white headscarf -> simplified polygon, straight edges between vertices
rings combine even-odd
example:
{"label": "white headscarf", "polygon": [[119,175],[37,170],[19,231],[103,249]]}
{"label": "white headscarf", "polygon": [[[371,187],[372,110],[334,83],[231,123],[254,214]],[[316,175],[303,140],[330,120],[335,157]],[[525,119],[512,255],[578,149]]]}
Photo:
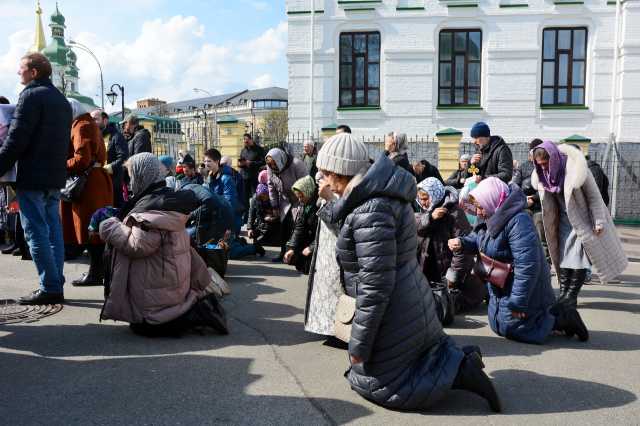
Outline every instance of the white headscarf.
{"label": "white headscarf", "polygon": [[148,187],[157,182],[164,180],[160,173],[160,162],[156,156],[150,153],[142,153],[131,156],[128,160],[131,182],[131,186],[134,196],[136,196],[144,192]]}
{"label": "white headscarf", "polygon": [[89,113],[89,112],[88,108],[77,100],[72,98],[67,98],[68,101],[72,109],[72,116],[73,120],[76,120],[79,116],[84,114]]}

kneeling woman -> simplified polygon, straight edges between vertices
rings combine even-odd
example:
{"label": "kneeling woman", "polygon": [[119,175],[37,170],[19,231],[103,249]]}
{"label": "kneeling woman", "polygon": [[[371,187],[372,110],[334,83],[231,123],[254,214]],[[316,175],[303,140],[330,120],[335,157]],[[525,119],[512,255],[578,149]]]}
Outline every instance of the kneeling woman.
{"label": "kneeling woman", "polygon": [[[326,223],[340,225],[336,251],[346,294],[356,300],[348,347],[351,366],[346,376],[353,389],[364,397],[385,407],[408,410],[426,409],[452,389],[462,389],[477,393],[488,401],[493,411],[500,411],[500,402],[491,382],[484,372],[478,347],[461,349],[444,332],[438,318],[432,292],[417,262],[417,230],[412,205],[417,193],[415,178],[382,153],[369,169],[367,147],[350,134],[343,133],[334,136],[325,143],[318,156],[317,163],[332,191],[341,197],[337,200],[330,200],[319,215]],[[322,188],[323,199],[331,199]]]}
{"label": "kneeling woman", "polygon": [[448,242],[453,251],[463,250],[469,253],[482,253],[491,259],[512,265],[512,271],[503,289],[487,282],[490,298],[488,312],[490,326],[496,334],[511,339],[528,343],[543,343],[552,331],[564,332],[570,337],[576,334],[582,342],[588,340],[588,332],[577,311],[564,305],[558,305],[553,309],[555,298],[551,285],[549,268],[531,216],[524,211],[526,204],[526,196],[516,184],[508,186],[498,178],[492,177],[481,182],[470,194],[471,201],[476,206],[478,214],[485,222],[477,227],[474,233],[460,239],[453,239]]}
{"label": "kneeling woman", "polygon": [[125,204],[119,216],[104,220],[100,225],[100,236],[111,248],[110,289],[100,318],[129,322],[134,332],[146,335],[178,334],[193,326],[209,326],[222,333],[227,334],[224,312],[213,293],[212,279],[204,262],[190,246],[190,239],[185,227],[189,212],[198,207],[198,201],[191,191],[174,191],[166,186],[164,177],[160,175],[158,158],[149,153],[142,153],[129,158],[127,165],[134,197]]}

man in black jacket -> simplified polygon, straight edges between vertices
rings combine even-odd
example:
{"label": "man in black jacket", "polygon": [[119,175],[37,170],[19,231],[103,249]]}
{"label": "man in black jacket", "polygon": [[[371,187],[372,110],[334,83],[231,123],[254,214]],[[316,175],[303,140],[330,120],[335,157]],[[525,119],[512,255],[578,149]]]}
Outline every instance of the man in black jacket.
{"label": "man in black jacket", "polygon": [[497,177],[508,184],[511,180],[513,172],[513,159],[511,150],[501,136],[491,136],[489,126],[483,122],[477,122],[472,128],[470,132],[476,146],[476,153],[471,160],[471,164],[475,165],[479,168],[479,173],[476,177],[477,181],[493,176]]}
{"label": "man in black jacket", "polygon": [[64,96],[51,83],[52,67],[46,57],[38,53],[32,53],[22,57],[18,73],[25,87],[20,96],[7,138],[0,150],[0,177],[19,162],[16,183],[16,191],[20,209],[21,220],[40,279],[40,289],[19,299],[20,304],[52,304],[64,302],[63,289],[64,245],[59,211],[60,191],[65,185],[67,175],[66,163],[70,141],[72,117],[71,107]]}
{"label": "man in black jacket", "polygon": [[261,169],[266,165],[265,161],[266,153],[264,149],[253,140],[251,135],[247,133],[243,135],[244,141],[244,147],[241,152],[238,161],[238,167],[241,171],[241,175],[244,181],[244,194],[238,194],[242,199],[244,205],[248,212],[249,201],[255,192],[258,184],[258,175]]}
{"label": "man in black jacket", "polygon": [[103,111],[96,110],[91,113],[92,117],[96,122],[102,131],[107,151],[107,163],[104,168],[112,177],[114,200],[114,207],[120,208],[124,202],[123,197],[123,186],[124,164],[128,157],[128,147],[123,135],[115,124],[109,122],[109,115]]}
{"label": "man in black jacket", "polygon": [[128,153],[129,157],[144,152],[152,153],[151,135],[150,132],[139,124],[139,119],[135,114],[130,114],[125,118],[124,131],[125,137],[128,142]]}

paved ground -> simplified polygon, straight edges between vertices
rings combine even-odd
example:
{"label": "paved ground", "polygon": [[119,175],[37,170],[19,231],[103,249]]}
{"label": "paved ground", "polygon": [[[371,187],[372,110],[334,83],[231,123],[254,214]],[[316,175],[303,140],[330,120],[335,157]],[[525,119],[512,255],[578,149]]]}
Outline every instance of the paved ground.
{"label": "paved ground", "polygon": [[[0,325],[0,415],[4,424],[278,424],[422,424],[430,422],[441,424],[525,424],[638,424],[640,416],[640,321],[640,230],[620,229],[632,264],[619,283],[585,286],[579,306],[592,335],[587,344],[555,336],[544,347],[510,342],[492,334],[482,311],[458,319],[449,331],[460,344],[479,344],[483,350],[488,373],[493,377],[504,404],[504,415],[490,415],[482,399],[457,391],[428,414],[394,412],[372,405],[351,391],[342,375],[347,363],[346,352],[323,345],[323,340],[305,333],[302,326],[306,280],[287,267],[264,261],[232,263],[228,277],[234,293],[224,302],[230,316],[231,336],[192,335],[178,339],[146,339],[132,335],[126,325],[110,322],[99,324],[97,319],[101,305],[101,289],[66,288],[69,302],[60,313],[32,324]],[[16,297],[32,289],[35,273],[32,264],[1,255],[0,260],[0,298]],[[68,264],[66,277],[75,277],[87,267],[83,264]]]}

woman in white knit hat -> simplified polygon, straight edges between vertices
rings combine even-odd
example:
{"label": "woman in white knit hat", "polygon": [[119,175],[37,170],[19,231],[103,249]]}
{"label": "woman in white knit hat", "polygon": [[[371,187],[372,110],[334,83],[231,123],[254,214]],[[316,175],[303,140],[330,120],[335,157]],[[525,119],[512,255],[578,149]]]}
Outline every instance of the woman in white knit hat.
{"label": "woman in white knit hat", "polygon": [[485,398],[495,412],[501,410],[497,394],[488,376],[484,373],[480,349],[476,347],[458,348],[450,337],[445,334],[438,319],[432,292],[417,263],[417,231],[412,205],[417,193],[415,178],[382,153],[370,167],[366,146],[349,134],[339,134],[328,140],[319,152],[317,165],[327,181],[320,187],[320,196],[329,200],[333,191],[341,198],[329,201],[319,215],[326,223],[340,226],[336,247],[337,258],[342,271],[342,282],[346,294],[355,299],[355,311],[352,317],[348,350],[351,365],[346,376],[352,388],[365,398],[388,408],[407,410],[425,410],[452,389],[468,390]]}

